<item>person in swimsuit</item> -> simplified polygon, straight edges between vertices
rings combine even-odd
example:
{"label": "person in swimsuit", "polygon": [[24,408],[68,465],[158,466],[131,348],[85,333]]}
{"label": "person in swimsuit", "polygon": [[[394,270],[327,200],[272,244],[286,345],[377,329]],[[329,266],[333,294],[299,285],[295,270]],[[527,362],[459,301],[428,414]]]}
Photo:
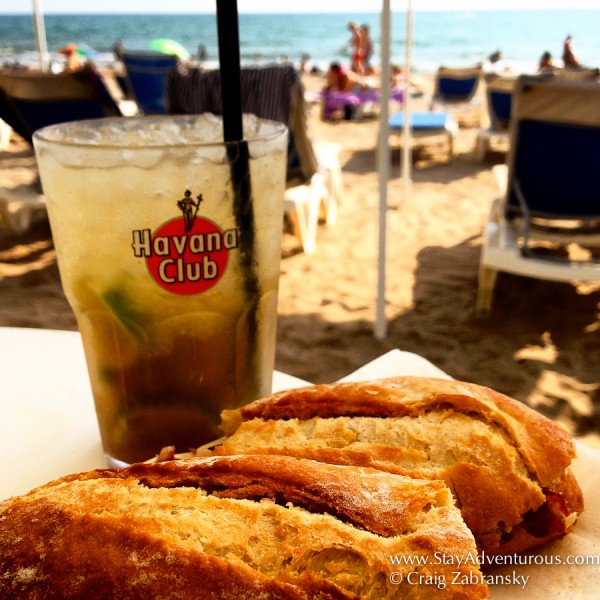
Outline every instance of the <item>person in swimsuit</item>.
{"label": "person in swimsuit", "polygon": [[372,39],[370,35],[370,28],[368,24],[363,24],[361,28],[363,35],[363,55],[364,73],[368,75],[374,73],[374,68],[371,64],[371,59],[373,55],[374,51],[374,45]]}
{"label": "person in swimsuit", "polygon": [[351,30],[352,36],[349,42],[349,45],[351,49],[351,70],[361,75],[364,74],[365,69],[364,62],[364,37],[361,29],[355,22],[351,22],[347,25],[350,32]]}
{"label": "person in swimsuit", "polygon": [[542,55],[539,61],[538,70],[539,73],[552,73],[555,69],[551,53],[549,51],[545,51]]}
{"label": "person in swimsuit", "polygon": [[581,66],[580,62],[574,54],[572,50],[572,36],[568,35],[564,42],[562,60],[563,58],[564,68],[577,68]]}
{"label": "person in swimsuit", "polygon": [[[323,108],[323,119],[331,119],[340,109],[339,102],[336,100],[331,101],[327,96],[327,92],[358,92],[365,89],[360,77],[354,71],[346,71],[339,62],[332,62],[327,73],[327,82],[323,90],[325,102]],[[349,104],[343,106],[344,118],[350,119],[355,108]]]}

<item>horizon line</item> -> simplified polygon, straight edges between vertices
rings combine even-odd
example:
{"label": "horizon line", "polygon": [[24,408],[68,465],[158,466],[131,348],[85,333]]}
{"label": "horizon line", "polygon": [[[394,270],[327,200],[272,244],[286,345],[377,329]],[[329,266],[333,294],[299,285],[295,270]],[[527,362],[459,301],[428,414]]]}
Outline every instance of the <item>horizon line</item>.
{"label": "horizon line", "polygon": [[[578,6],[567,8],[552,7],[548,8],[543,8],[528,6],[524,6],[508,8],[483,6],[474,9],[448,8],[413,8],[414,13],[429,13],[460,12],[469,14],[473,13],[484,12],[555,11],[569,12],[574,10],[591,11],[600,11],[600,7]],[[68,11],[55,11],[51,10],[43,12],[44,16],[51,15],[182,15],[213,15],[216,11],[188,11],[174,12],[172,8],[168,10],[120,11],[96,9],[89,10],[82,7]],[[329,10],[316,11],[312,10],[298,10],[288,9],[286,10],[276,10],[248,11],[240,10],[239,15],[271,15],[275,14],[288,15],[307,15],[346,14],[350,15],[361,14],[380,14],[381,10],[365,11]],[[10,11],[0,11],[0,15],[9,16],[31,16],[33,12],[24,10]],[[406,10],[391,10],[392,14],[404,14]]]}

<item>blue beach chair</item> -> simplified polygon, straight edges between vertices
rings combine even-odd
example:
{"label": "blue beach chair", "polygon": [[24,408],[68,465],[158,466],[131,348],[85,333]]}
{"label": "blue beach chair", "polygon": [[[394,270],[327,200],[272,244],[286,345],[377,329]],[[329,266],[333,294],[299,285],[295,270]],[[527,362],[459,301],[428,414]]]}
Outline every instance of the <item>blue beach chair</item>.
{"label": "blue beach chair", "polygon": [[477,136],[476,155],[478,162],[483,161],[486,153],[492,146],[507,151],[509,141],[509,128],[512,109],[512,98],[516,77],[497,77],[487,84],[487,106],[489,118],[489,127],[480,129]]}
{"label": "blue beach chair", "polygon": [[595,82],[563,80],[522,76],[518,80],[514,91],[511,124],[511,142],[507,166],[501,165],[494,168],[502,196],[494,202],[484,233],[480,266],[477,310],[480,315],[489,315],[497,272],[502,271],[524,276],[557,281],[585,281],[600,282],[600,193],[598,187],[598,174],[600,168],[600,86]]}
{"label": "blue beach chair", "polygon": [[179,59],[176,55],[170,55],[150,50],[144,51],[124,51],[122,58],[126,76],[125,80],[129,95],[136,100],[139,111],[145,114],[162,114],[166,112],[166,82],[168,73],[177,66]]}
{"label": "blue beach chair", "polygon": [[459,67],[455,68],[440,66],[436,72],[434,92],[430,104],[430,110],[454,110],[458,111],[475,110],[479,121],[480,102],[476,95],[483,75],[483,69],[481,65],[476,65],[472,67]]}

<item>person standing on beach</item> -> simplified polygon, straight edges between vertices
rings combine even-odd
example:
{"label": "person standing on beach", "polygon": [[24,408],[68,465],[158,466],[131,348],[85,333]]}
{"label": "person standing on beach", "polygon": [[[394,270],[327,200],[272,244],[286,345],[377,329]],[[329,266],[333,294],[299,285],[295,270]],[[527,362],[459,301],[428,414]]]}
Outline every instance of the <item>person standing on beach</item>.
{"label": "person standing on beach", "polygon": [[208,58],[208,53],[205,45],[201,44],[199,44],[198,49],[198,63],[200,67],[202,67]]}
{"label": "person standing on beach", "polygon": [[364,67],[364,43],[363,41],[364,37],[361,29],[355,22],[350,22],[347,27],[352,34],[352,36],[348,44],[351,49],[351,64],[350,66],[351,70],[363,76],[365,70]]}
{"label": "person standing on beach", "polygon": [[308,74],[310,71],[310,65],[309,63],[310,59],[310,55],[306,53],[304,53],[301,57],[299,67],[299,72],[302,74]]}
{"label": "person standing on beach", "polygon": [[565,68],[576,68],[581,66],[581,63],[574,54],[572,50],[572,36],[568,35],[565,40],[563,48],[563,53],[562,57]]}
{"label": "person standing on beach", "polygon": [[125,52],[125,48],[123,43],[121,39],[117,38],[113,45],[113,54],[116,60],[122,63],[124,56]]}
{"label": "person standing on beach", "polygon": [[374,73],[374,69],[371,64],[371,60],[374,50],[374,45],[372,39],[370,35],[370,28],[368,24],[363,24],[361,27],[363,38],[362,40],[363,46],[364,73],[368,75]]}

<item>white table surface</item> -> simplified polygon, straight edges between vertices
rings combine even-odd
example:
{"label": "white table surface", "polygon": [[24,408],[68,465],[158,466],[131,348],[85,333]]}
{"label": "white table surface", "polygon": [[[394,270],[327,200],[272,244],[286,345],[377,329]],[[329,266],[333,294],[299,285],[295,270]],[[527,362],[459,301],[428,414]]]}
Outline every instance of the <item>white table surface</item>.
{"label": "white table surface", "polygon": [[[64,475],[106,466],[104,460],[89,381],[79,332],[18,328],[0,328],[0,499],[24,493],[37,486]],[[421,357],[410,353],[394,351],[357,371],[346,379],[358,380],[377,375],[409,373],[445,376],[443,372]],[[280,372],[274,372],[273,391],[306,385],[308,382]]]}
{"label": "white table surface", "polygon": [[[103,455],[91,391],[79,332],[18,328],[0,328],[0,499],[24,493],[36,486],[67,474],[106,466]],[[276,371],[273,388],[277,390],[305,385],[305,381]]]}
{"label": "white table surface", "polygon": [[[0,327],[0,499],[24,493],[36,486],[67,474],[105,466],[79,332],[74,332]],[[600,598],[600,578],[600,452],[578,443],[578,456],[572,466],[584,493],[586,507],[574,531],[564,539],[546,546],[537,554],[548,557],[591,556],[599,561],[595,565],[573,566],[519,565],[492,569],[493,573],[516,574],[530,577],[524,589],[517,585],[498,585],[490,587],[490,598],[494,600],[546,600],[558,598],[572,600]],[[395,375],[415,375],[450,378],[446,374],[419,355],[393,350],[362,367],[342,380],[355,381]],[[305,381],[276,371],[273,388],[277,390],[305,385]]]}

